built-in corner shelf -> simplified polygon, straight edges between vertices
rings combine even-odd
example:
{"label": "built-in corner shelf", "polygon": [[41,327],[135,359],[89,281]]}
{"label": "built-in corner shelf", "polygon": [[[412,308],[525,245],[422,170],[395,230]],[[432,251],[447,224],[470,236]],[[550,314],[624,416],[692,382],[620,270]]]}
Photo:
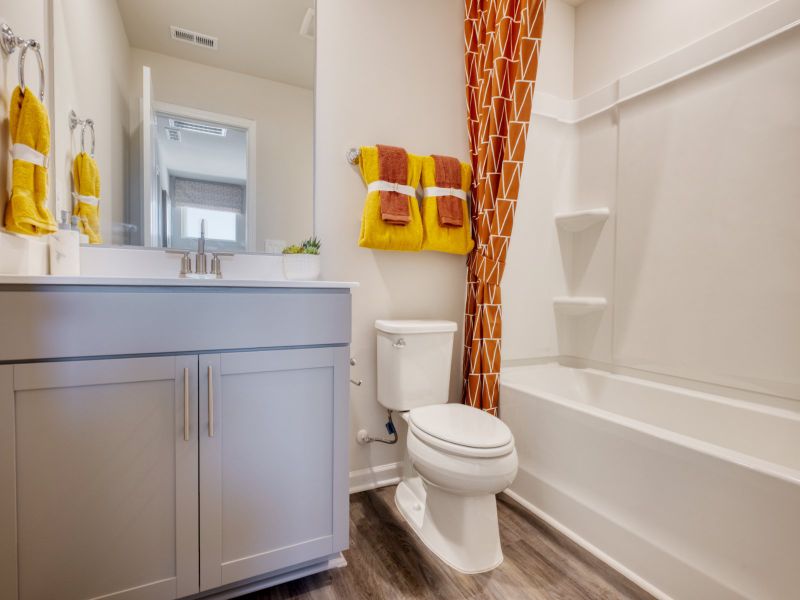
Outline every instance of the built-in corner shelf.
{"label": "built-in corner shelf", "polygon": [[562,229],[569,232],[577,232],[588,228],[593,225],[602,223],[606,221],[610,214],[610,209],[606,207],[559,213],[555,214],[555,221],[557,226]]}
{"label": "built-in corner shelf", "polygon": [[559,296],[553,298],[553,302],[554,308],[558,313],[571,316],[579,316],[602,311],[607,307],[607,299],[603,297],[579,296]]}

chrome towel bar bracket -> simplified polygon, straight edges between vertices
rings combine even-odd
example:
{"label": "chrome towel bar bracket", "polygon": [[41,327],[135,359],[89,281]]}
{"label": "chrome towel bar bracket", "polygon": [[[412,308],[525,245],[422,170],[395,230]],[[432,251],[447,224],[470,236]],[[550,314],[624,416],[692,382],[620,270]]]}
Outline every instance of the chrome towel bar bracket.
{"label": "chrome towel bar bracket", "polygon": [[0,27],[0,47],[6,55],[11,55],[19,48],[21,48],[19,59],[18,73],[20,90],[24,93],[26,88],[24,76],[25,68],[25,59],[29,49],[33,49],[36,55],[39,68],[39,97],[43,102],[45,93],[45,82],[46,78],[43,58],[41,51],[41,46],[39,42],[33,39],[25,39],[16,35],[13,31],[7,24],[3,23]]}
{"label": "chrome towel bar bracket", "polygon": [[352,165],[356,165],[359,163],[360,155],[360,150],[357,148],[349,148],[346,153],[346,159],[348,163]]}
{"label": "chrome towel bar bracket", "polygon": [[69,114],[69,121],[70,129],[74,130],[79,126],[81,126],[81,152],[86,152],[85,138],[85,134],[87,127],[91,133],[91,149],[90,154],[93,158],[95,153],[96,138],[93,118],[79,119],[74,110],[71,110]]}

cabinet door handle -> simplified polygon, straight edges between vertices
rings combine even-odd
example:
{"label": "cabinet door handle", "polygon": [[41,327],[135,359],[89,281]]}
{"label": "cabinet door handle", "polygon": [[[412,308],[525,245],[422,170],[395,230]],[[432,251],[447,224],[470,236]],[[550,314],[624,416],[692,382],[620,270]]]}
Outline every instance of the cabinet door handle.
{"label": "cabinet door handle", "polygon": [[208,436],[214,438],[214,403],[213,380],[212,366],[210,364],[208,367]]}
{"label": "cabinet door handle", "polygon": [[184,382],[183,380],[184,388],[184,427],[184,441],[189,441],[190,437],[190,433],[189,396],[189,368],[184,368]]}

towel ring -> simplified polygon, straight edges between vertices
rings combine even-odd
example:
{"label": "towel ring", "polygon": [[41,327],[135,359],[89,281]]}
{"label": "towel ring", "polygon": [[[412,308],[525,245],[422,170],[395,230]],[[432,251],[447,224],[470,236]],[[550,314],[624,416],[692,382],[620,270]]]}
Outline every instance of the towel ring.
{"label": "towel ring", "polygon": [[81,151],[85,153],[86,152],[85,145],[85,133],[88,126],[91,132],[91,151],[89,154],[94,158],[95,150],[95,146],[96,138],[95,134],[94,123],[92,119],[86,119],[83,123],[81,130]]}
{"label": "towel ring", "polygon": [[25,63],[26,54],[29,48],[33,49],[36,55],[38,63],[40,77],[39,84],[40,88],[39,97],[41,101],[44,101],[45,87],[45,74],[44,63],[41,51],[41,45],[36,40],[30,39],[24,41],[20,44],[22,47],[19,58],[19,83],[20,91],[24,94],[26,88],[24,79]]}
{"label": "towel ring", "polygon": [[21,48],[20,53],[18,70],[20,91],[24,94],[26,88],[24,78],[25,64],[25,60],[28,49],[32,48],[36,54],[38,62],[40,77],[40,90],[39,94],[40,100],[44,101],[45,87],[45,71],[43,58],[41,52],[41,45],[34,39],[25,39],[16,35],[12,29],[5,22],[0,25],[0,49],[7,55],[11,55],[17,48]]}

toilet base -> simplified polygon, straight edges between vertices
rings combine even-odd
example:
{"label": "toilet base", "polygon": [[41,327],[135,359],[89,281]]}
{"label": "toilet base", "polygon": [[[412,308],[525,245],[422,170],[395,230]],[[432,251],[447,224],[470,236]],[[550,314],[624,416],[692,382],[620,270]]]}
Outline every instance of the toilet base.
{"label": "toilet base", "polygon": [[396,489],[395,502],[402,515],[425,545],[445,563],[462,573],[474,574],[492,570],[502,563],[503,557],[500,541],[495,494],[468,496],[455,495],[428,484],[416,475],[404,477]]}

